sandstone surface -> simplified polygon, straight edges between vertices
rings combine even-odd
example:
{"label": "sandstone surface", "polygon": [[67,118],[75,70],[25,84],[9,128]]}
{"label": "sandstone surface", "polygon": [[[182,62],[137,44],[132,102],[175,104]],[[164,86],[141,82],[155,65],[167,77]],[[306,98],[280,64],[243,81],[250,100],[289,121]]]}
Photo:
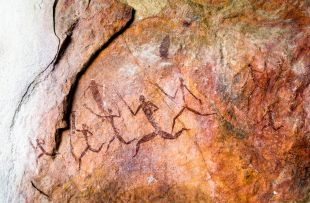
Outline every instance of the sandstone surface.
{"label": "sandstone surface", "polygon": [[138,17],[134,20],[132,8],[120,2],[108,0],[78,1],[72,0],[61,0],[55,4],[55,33],[59,39],[59,51],[52,63],[37,79],[29,89],[12,126],[30,126],[25,136],[29,137],[29,161],[20,188],[20,193],[27,202],[51,201],[56,202],[286,202],[307,201],[310,185],[310,131],[309,127],[310,107],[310,5],[308,1],[250,1],[246,0],[226,1],[163,1],[150,12],[138,9],[148,2],[125,1],[136,9]]}

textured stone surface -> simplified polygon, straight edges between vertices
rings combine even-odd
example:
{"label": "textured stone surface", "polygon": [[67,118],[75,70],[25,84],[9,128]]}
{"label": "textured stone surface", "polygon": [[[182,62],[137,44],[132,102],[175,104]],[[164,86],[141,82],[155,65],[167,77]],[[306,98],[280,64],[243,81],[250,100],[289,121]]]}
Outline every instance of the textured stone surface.
{"label": "textured stone surface", "polygon": [[[27,201],[82,202],[292,202],[306,199],[309,192],[310,183],[310,134],[309,128],[310,40],[309,21],[310,10],[308,1],[175,1],[163,2],[151,11],[138,10],[147,2],[126,1],[137,10],[138,17],[134,23],[128,24],[131,18],[131,9],[119,2],[103,1],[88,1],[59,1],[56,8],[56,32],[62,42],[72,39],[68,44],[60,42],[60,51],[56,58],[49,74],[44,74],[23,106],[15,123],[32,123],[29,132],[33,146],[29,152],[35,161],[30,161],[22,183],[21,193]],[[127,24],[126,30],[109,40],[114,34]],[[31,113],[27,112],[34,106],[38,107]],[[102,47],[107,40],[109,45]]]}
{"label": "textured stone surface", "polygon": [[[39,72],[44,69],[53,57],[57,48],[57,40],[53,33],[52,28],[53,21],[51,13],[53,1],[28,0],[30,1],[17,0],[8,2],[4,1],[0,1],[0,25],[1,29],[0,34],[0,91],[1,95],[0,102],[0,118],[1,143],[0,154],[0,202],[13,202],[12,199],[18,196],[16,189],[18,183],[24,172],[24,158],[23,154],[27,155],[29,149],[26,147],[23,149],[24,144],[28,145],[28,141],[23,140],[24,133],[18,134],[14,134],[10,132],[11,121],[19,101],[21,97],[24,93],[28,85]],[[14,147],[20,147],[24,152],[16,155],[11,149]]]}
{"label": "textured stone surface", "polygon": [[[40,157],[41,152],[50,158],[50,164],[54,163],[53,160],[58,152],[62,139],[63,133],[68,127],[67,121],[70,115],[72,103],[72,95],[74,95],[75,87],[79,78],[99,52],[106,47],[110,40],[120,32],[132,18],[132,9],[129,7],[116,1],[101,1],[91,1],[88,7],[87,1],[57,1],[54,3],[55,25],[55,33],[59,40],[59,50],[50,66],[40,73],[28,88],[20,103],[20,107],[16,111],[16,115],[13,120],[11,128],[14,134],[23,134],[22,140],[25,140],[29,144],[20,148],[15,147],[12,151],[16,154],[22,154],[26,147],[30,150],[34,157]],[[39,162],[37,168],[35,165],[35,159],[26,159],[27,170],[29,175],[24,176],[21,185],[21,190],[27,201],[33,200],[35,196],[31,195],[37,192],[33,189],[37,184],[35,180],[32,181],[33,171],[38,173],[42,170],[40,164],[44,164],[44,162]]]}

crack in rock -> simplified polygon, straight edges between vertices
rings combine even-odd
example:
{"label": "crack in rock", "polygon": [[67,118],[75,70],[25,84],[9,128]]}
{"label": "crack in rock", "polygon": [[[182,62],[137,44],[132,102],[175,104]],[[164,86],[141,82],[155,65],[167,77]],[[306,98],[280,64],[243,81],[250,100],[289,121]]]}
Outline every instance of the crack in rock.
{"label": "crack in rock", "polygon": [[[72,84],[70,88],[69,92],[64,99],[63,103],[64,105],[63,114],[63,118],[60,122],[64,121],[65,125],[64,127],[58,128],[56,129],[54,137],[55,139],[55,145],[53,149],[53,154],[57,154],[58,151],[62,140],[62,133],[70,128],[70,117],[72,109],[73,103],[73,99],[80,79],[87,70],[88,68],[102,51],[108,47],[112,42],[126,31],[134,21],[134,16],[135,12],[136,11],[132,10],[131,16],[128,22],[117,32],[112,35],[109,40],[96,50],[95,50],[89,58],[84,64],[79,72],[78,72],[73,80]],[[55,125],[57,126],[59,122]]]}
{"label": "crack in rock", "polygon": [[43,195],[49,199],[50,199],[50,196],[44,192],[35,185],[33,181],[31,181],[31,183],[32,187],[36,189],[39,193]]}
{"label": "crack in rock", "polygon": [[57,54],[54,61],[53,67],[51,71],[51,72],[54,71],[55,67],[59,62],[62,58],[65,52],[69,46],[72,40],[72,38],[73,32],[77,25],[79,21],[79,19],[77,19],[70,27],[66,33],[66,36],[58,50]]}
{"label": "crack in rock", "polygon": [[59,0],[55,0],[53,4],[53,17],[52,15],[53,23],[53,31],[55,36],[56,36],[58,43],[57,47],[57,51],[52,60],[42,71],[37,74],[31,83],[27,86],[26,90],[22,96],[14,113],[13,116],[10,127],[10,131],[14,127],[17,116],[22,106],[27,100],[28,99],[35,88],[40,82],[41,81],[37,81],[45,72],[52,64],[54,66],[58,58],[58,62],[59,60],[59,52],[61,47],[67,48],[66,47],[61,45],[61,41],[59,37],[56,32],[56,8]]}

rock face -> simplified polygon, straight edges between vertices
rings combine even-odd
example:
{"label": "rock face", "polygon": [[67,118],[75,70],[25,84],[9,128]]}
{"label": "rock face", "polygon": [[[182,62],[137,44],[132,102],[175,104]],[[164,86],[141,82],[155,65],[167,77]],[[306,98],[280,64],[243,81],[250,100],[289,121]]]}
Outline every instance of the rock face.
{"label": "rock face", "polygon": [[[132,23],[132,9],[127,5],[111,0],[84,1],[64,0],[55,3],[56,31],[60,41],[59,51],[49,69],[40,76],[28,99],[21,108],[23,112],[35,104],[38,108],[28,117],[17,116],[15,126],[22,119],[33,119],[31,142],[29,153],[33,159],[27,167],[20,189],[21,195],[29,202],[51,201],[56,202],[289,202],[306,200],[310,186],[310,130],[309,125],[310,103],[310,5],[308,1],[190,1],[171,1],[161,4],[149,14],[144,13]],[[132,7],[139,3],[133,1],[127,1]]]}

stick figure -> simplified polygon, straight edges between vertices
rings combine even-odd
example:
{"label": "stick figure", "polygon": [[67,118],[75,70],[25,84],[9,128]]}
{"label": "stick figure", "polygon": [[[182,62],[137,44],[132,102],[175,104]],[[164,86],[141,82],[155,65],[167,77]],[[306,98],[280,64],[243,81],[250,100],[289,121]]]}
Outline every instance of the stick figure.
{"label": "stick figure", "polygon": [[155,104],[150,101],[146,101],[144,96],[140,95],[139,99],[140,103],[136,111],[133,111],[127,103],[122,97],[123,96],[119,95],[122,100],[125,104],[133,116],[136,116],[138,112],[139,112],[141,108],[146,117],[149,122],[155,130],[155,131],[146,135],[145,135],[139,140],[138,141],[136,145],[136,151],[133,157],[135,157],[137,154],[139,150],[141,144],[149,141],[153,139],[158,135],[162,137],[164,139],[176,139],[181,135],[183,131],[188,130],[190,129],[184,128],[183,128],[179,131],[173,135],[162,130],[161,128],[155,120],[153,113],[155,112],[159,109]]}
{"label": "stick figure", "polygon": [[88,128],[86,124],[82,124],[82,129],[76,129],[75,124],[75,115],[73,111],[72,116],[72,131],[74,135],[76,130],[76,132],[81,132],[83,135],[86,142],[86,146],[82,152],[79,157],[74,153],[72,144],[71,139],[71,135],[70,138],[70,142],[71,152],[76,161],[78,161],[79,169],[80,171],[81,166],[81,162],[83,157],[86,155],[87,151],[92,151],[90,152],[98,153],[100,152],[102,148],[105,143],[102,143],[98,149],[93,148],[89,143],[88,137],[91,136],[93,136],[93,134]]}
{"label": "stick figure", "polygon": [[114,115],[112,114],[113,112],[109,107],[108,110],[108,115],[100,115],[96,113],[90,108],[85,105],[83,106],[86,108],[92,113],[98,117],[102,119],[102,121],[107,120],[108,122],[111,126],[113,130],[114,134],[112,138],[110,140],[107,147],[106,151],[108,151],[109,148],[111,143],[117,138],[121,143],[128,145],[137,139],[135,138],[129,141],[125,141],[123,137],[121,135],[119,129],[115,126],[115,122],[114,119],[116,118],[120,118],[121,116],[119,108],[118,111],[118,115]]}
{"label": "stick figure", "polygon": [[101,112],[101,113],[105,114],[109,113],[105,111],[103,104],[103,99],[101,94],[98,88],[99,87],[103,87],[103,86],[98,84],[94,79],[91,79],[91,81],[89,85],[85,90],[83,94],[84,94],[85,97],[85,95],[87,90],[90,89],[91,93],[91,94],[97,105],[97,106]]}
{"label": "stick figure", "polygon": [[175,99],[177,94],[180,88],[181,91],[183,103],[183,107],[182,108],[173,119],[172,128],[171,132],[173,132],[173,131],[175,124],[177,118],[183,114],[184,110],[187,110],[197,115],[204,116],[208,116],[216,114],[217,113],[202,113],[198,111],[187,105],[185,93],[186,90],[194,99],[196,99],[201,105],[202,103],[201,99],[200,99],[190,91],[190,90],[184,83],[184,82],[183,78],[179,78],[180,84],[178,88],[176,90],[173,96],[172,96],[167,93],[156,83],[151,83],[154,85],[165,95],[169,98],[173,100]]}
{"label": "stick figure", "polygon": [[137,139],[134,139],[129,141],[125,141],[120,134],[119,130],[116,127],[114,122],[114,118],[116,117],[120,117],[120,111],[118,110],[119,115],[112,115],[112,110],[110,109],[107,110],[109,111],[106,111],[103,105],[103,99],[98,87],[103,87],[103,86],[98,84],[95,80],[92,79],[87,89],[84,91],[84,95],[87,90],[90,89],[91,91],[92,96],[95,101],[97,105],[97,106],[103,115],[98,114],[93,111],[88,107],[85,104],[84,107],[86,108],[94,114],[102,119],[102,121],[104,121],[104,117],[109,122],[114,132],[114,135],[111,140],[110,140],[106,151],[109,149],[110,145],[114,140],[116,138],[122,143],[127,145]]}
{"label": "stick figure", "polygon": [[285,127],[281,124],[280,126],[276,126],[274,119],[274,113],[272,109],[274,108],[274,106],[280,101],[277,101],[268,106],[267,111],[263,116],[262,119],[262,121],[267,120],[267,124],[263,126],[262,131],[266,129],[265,128],[271,127],[274,131],[277,131],[283,127]]}
{"label": "stick figure", "polygon": [[35,151],[39,148],[41,151],[41,152],[37,157],[37,161],[44,155],[53,157],[57,154],[53,152],[48,152],[44,149],[42,145],[45,145],[45,141],[42,139],[36,139],[36,146],[29,140],[30,143],[32,147]]}

